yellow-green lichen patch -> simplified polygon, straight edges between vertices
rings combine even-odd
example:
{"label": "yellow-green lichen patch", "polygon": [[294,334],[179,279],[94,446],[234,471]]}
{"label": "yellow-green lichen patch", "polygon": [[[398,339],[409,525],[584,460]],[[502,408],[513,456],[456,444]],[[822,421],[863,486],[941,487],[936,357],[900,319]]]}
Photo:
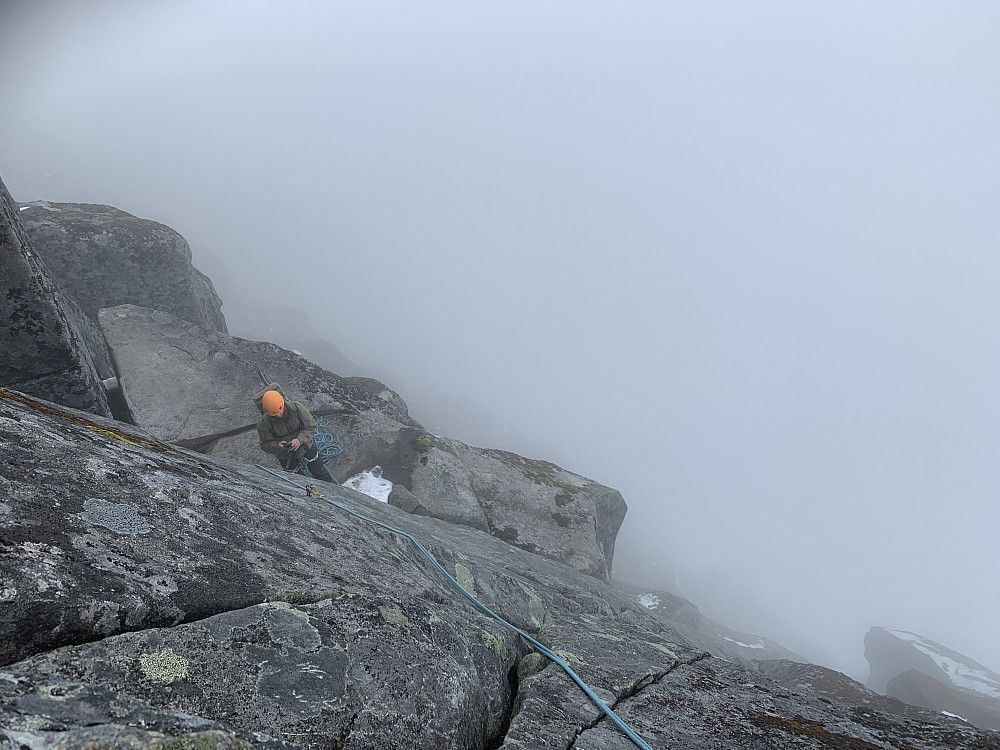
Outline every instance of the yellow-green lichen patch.
{"label": "yellow-green lichen patch", "polygon": [[389,623],[402,627],[408,627],[412,624],[405,615],[399,608],[392,606],[380,606],[379,609],[382,616]]}
{"label": "yellow-green lichen patch", "polygon": [[507,645],[506,640],[499,636],[493,634],[487,631],[482,631],[484,640],[496,653],[501,660],[505,659],[507,655]]}
{"label": "yellow-green lichen patch", "polygon": [[660,644],[651,642],[649,645],[665,654],[671,659],[677,661],[677,656],[673,651],[667,647]]}
{"label": "yellow-green lichen patch", "polygon": [[567,663],[573,663],[580,664],[584,663],[584,660],[575,654],[566,650],[557,650],[553,652]]}
{"label": "yellow-green lichen patch", "polygon": [[177,654],[170,647],[151,654],[145,654],[140,657],[140,663],[143,671],[150,679],[169,684],[186,677],[189,664],[188,660]]}
{"label": "yellow-green lichen patch", "polygon": [[414,440],[414,444],[417,450],[422,453],[429,451],[432,446],[431,440],[426,435],[417,435]]}
{"label": "yellow-green lichen patch", "polygon": [[15,731],[24,732],[33,732],[41,730],[51,729],[53,724],[52,720],[47,717],[39,715],[30,714],[12,717],[9,728]]}
{"label": "yellow-green lichen patch", "polygon": [[528,611],[529,619],[536,628],[541,628],[544,623],[545,615],[545,609],[544,604],[536,592],[529,586],[522,583],[518,582],[519,587],[524,591],[528,598]]}
{"label": "yellow-green lichen patch", "polygon": [[468,592],[472,596],[478,598],[474,578],[470,570],[465,566],[456,562],[455,569],[455,577],[460,586]]}

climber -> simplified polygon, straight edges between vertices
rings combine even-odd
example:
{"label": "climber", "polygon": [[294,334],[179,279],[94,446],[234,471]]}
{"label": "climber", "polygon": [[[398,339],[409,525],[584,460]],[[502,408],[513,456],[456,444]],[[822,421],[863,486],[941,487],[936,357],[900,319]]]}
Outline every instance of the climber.
{"label": "climber", "polygon": [[277,390],[266,390],[261,399],[262,415],[256,424],[262,451],[277,455],[283,469],[290,472],[296,472],[304,461],[311,475],[316,479],[328,482],[335,482],[314,444],[316,425],[314,418],[302,403],[284,399]]}

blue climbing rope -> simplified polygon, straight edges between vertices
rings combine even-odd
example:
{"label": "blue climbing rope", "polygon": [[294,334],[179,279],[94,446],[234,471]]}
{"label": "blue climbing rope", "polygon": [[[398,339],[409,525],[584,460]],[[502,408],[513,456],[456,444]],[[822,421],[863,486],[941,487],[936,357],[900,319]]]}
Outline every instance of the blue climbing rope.
{"label": "blue climbing rope", "polygon": [[[340,455],[343,451],[343,443],[336,431],[329,427],[322,417],[317,417],[313,443],[317,450],[319,455],[325,467],[332,458]],[[309,470],[307,462],[303,461],[300,463],[301,473],[311,478],[315,478]]]}
{"label": "blue climbing rope", "polygon": [[[313,494],[351,515],[409,539],[452,585],[481,611],[506,627],[514,631],[540,652],[562,668],[568,675],[601,710],[609,718],[621,729],[624,734],[642,750],[654,750],[650,746],[619,718],[593,691],[561,657],[525,632],[507,621],[484,605],[461,586],[434,557],[417,538],[406,532],[374,519],[363,515],[341,504],[317,494]],[[312,494],[308,488],[266,467],[254,464],[259,468],[303,490],[308,494]]]}
{"label": "blue climbing rope", "polygon": [[325,466],[332,458],[340,455],[343,451],[343,443],[336,431],[329,427],[323,417],[317,417],[315,421],[317,426],[314,437],[314,444],[323,460]]}

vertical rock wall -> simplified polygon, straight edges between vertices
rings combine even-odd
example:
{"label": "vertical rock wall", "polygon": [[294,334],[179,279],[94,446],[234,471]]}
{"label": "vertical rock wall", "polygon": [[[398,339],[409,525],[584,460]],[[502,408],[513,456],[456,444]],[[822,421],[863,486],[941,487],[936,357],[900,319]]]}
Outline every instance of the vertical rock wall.
{"label": "vertical rock wall", "polygon": [[18,390],[68,406],[107,416],[110,412],[92,355],[86,343],[81,312],[62,296],[26,236],[20,221],[19,208],[0,181],[0,385]]}

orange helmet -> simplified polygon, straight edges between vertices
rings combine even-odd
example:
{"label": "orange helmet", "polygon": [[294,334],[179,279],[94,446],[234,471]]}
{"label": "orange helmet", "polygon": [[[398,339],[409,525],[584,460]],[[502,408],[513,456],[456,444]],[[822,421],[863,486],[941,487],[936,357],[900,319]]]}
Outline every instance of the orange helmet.
{"label": "orange helmet", "polygon": [[262,399],[262,405],[266,414],[273,417],[280,417],[284,409],[284,400],[279,392],[271,390],[264,393]]}

